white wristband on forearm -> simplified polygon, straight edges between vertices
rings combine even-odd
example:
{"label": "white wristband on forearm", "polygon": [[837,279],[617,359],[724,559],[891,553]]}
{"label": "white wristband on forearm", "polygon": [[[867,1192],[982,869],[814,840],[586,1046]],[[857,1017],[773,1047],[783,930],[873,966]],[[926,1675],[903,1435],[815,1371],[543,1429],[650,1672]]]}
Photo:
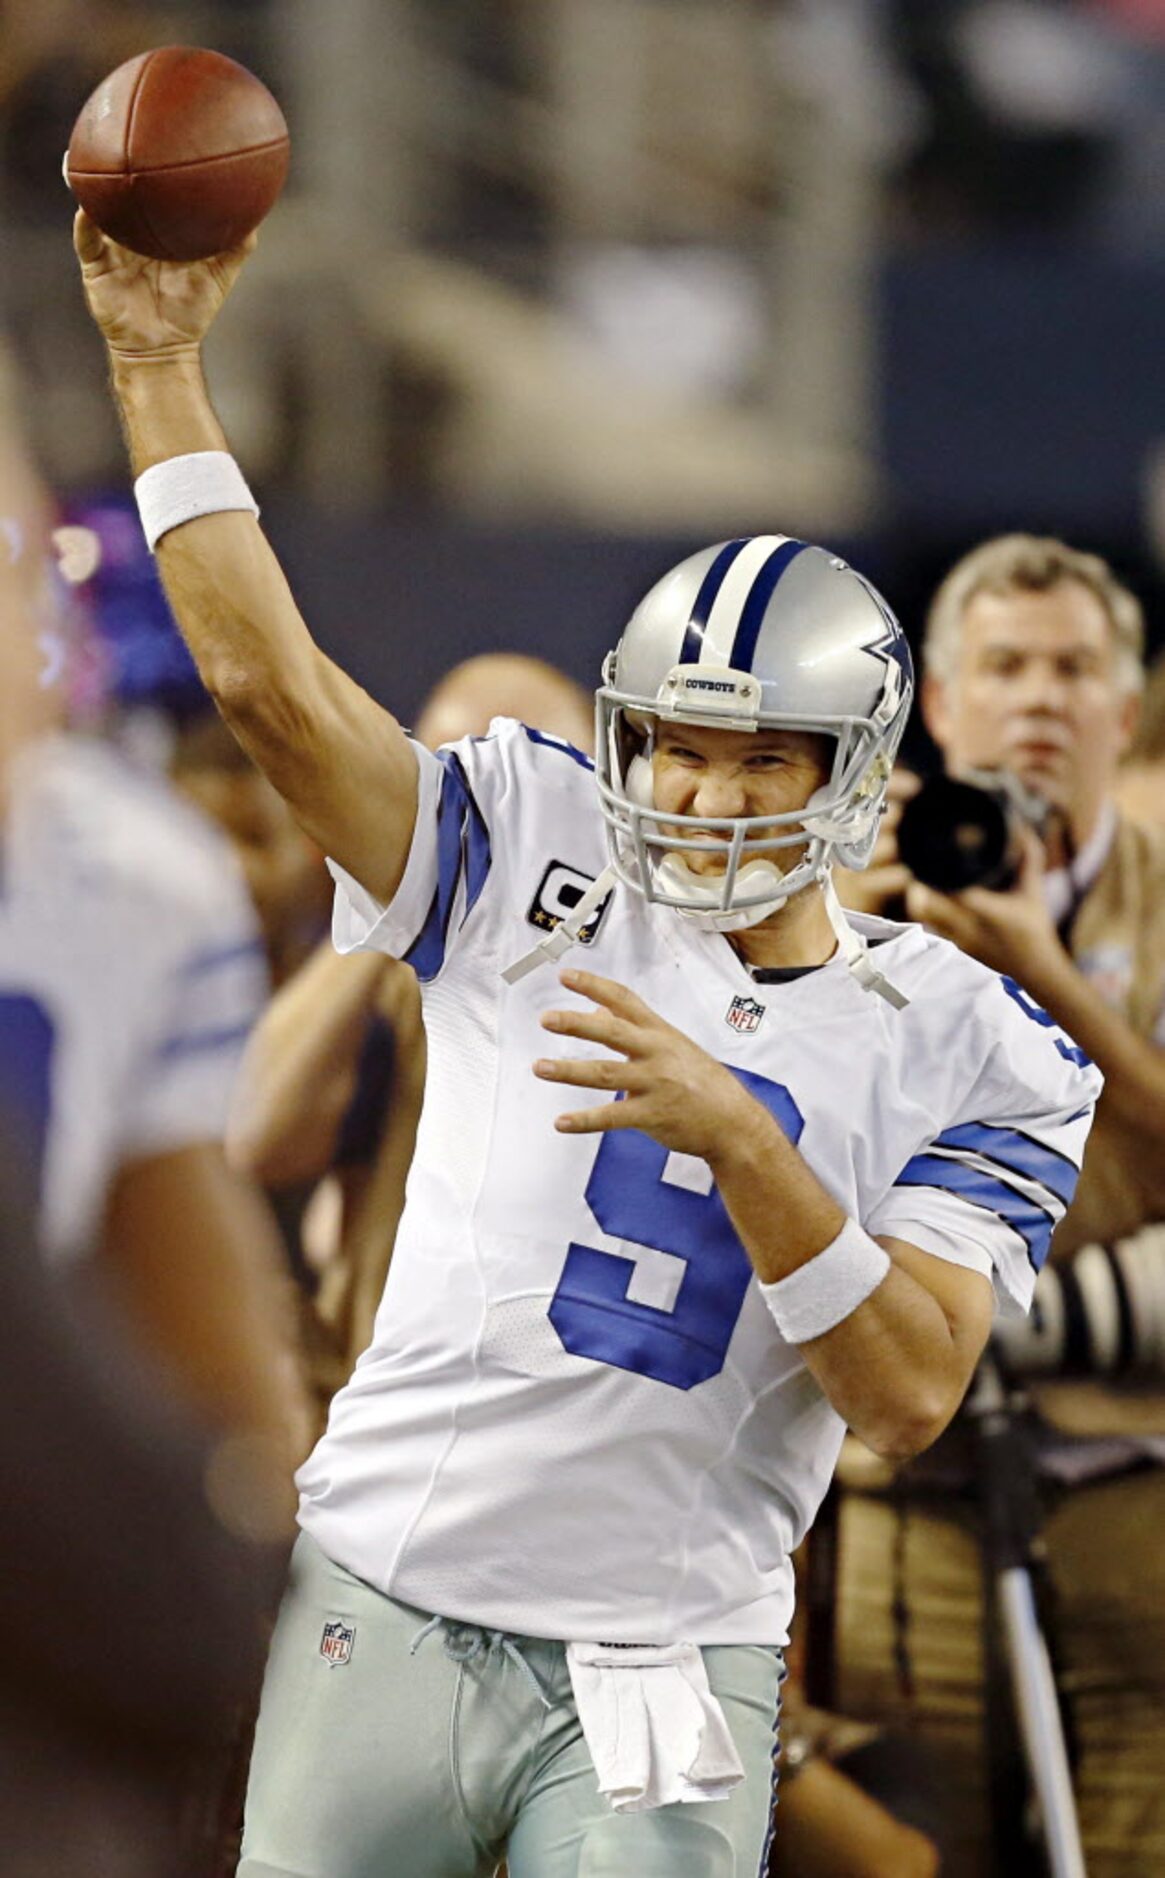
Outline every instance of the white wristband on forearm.
{"label": "white wristband on forearm", "polygon": [[855,1311],[874,1291],[890,1270],[891,1260],[883,1248],[853,1219],[847,1219],[839,1234],[824,1249],[786,1277],[771,1283],[762,1283],[758,1286],[784,1340],[791,1344],[800,1344],[821,1336]]}
{"label": "white wristband on forearm", "polygon": [[162,535],[188,521],[216,512],[245,511],[257,517],[260,510],[234,458],[225,451],[207,451],[175,456],[151,466],[135,482],[135,496],[150,552]]}

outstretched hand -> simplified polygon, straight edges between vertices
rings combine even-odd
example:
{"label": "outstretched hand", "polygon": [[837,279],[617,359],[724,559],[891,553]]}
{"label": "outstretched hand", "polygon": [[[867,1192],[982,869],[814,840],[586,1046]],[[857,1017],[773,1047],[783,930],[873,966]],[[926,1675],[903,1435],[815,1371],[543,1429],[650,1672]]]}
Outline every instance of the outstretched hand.
{"label": "outstretched hand", "polygon": [[84,210],[76,211],[73,242],[79,259],[88,307],[113,357],[127,360],[195,356],[258,238],[254,233],[234,249],[200,262],[161,261],[144,257],[106,237]]}
{"label": "outstretched hand", "polygon": [[545,1030],[605,1046],[616,1055],[538,1060],[532,1068],[539,1078],[592,1090],[621,1093],[624,1099],[558,1115],[554,1126],[563,1133],[606,1132],[615,1129],[640,1129],[670,1150],[708,1158],[724,1138],[738,1129],[753,1101],[736,1077],[684,1034],[657,1015],[640,997],[618,982],[579,970],[567,969],[559,975],[566,988],[594,1001],[592,1010],[550,1010],[540,1019]]}

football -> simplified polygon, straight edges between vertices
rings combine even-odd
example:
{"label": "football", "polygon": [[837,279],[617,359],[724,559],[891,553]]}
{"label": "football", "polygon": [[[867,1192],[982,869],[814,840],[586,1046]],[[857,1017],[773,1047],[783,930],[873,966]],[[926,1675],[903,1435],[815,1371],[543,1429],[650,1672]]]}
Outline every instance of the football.
{"label": "football", "polygon": [[123,245],[151,258],[181,261],[201,260],[237,245],[266,217],[284,185],[290,157],[290,138],[281,108],[266,86],[241,64],[213,50],[175,46],[153,49],[120,65],[101,82],[82,108],[72,132],[65,164],[66,178],[78,202],[105,234]]}

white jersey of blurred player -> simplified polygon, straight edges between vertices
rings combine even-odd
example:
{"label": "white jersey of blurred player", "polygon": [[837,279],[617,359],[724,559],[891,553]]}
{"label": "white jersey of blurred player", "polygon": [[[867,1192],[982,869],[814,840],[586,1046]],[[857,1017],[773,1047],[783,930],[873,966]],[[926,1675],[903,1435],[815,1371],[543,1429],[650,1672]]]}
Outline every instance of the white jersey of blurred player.
{"label": "white jersey of blurred player", "polygon": [[[540,1013],[569,999],[552,968],[506,983],[501,973],[576,903],[608,859],[589,761],[545,736],[499,720],[488,738],[417,756],[421,783],[416,834],[405,877],[386,911],[337,868],[336,944],[407,956],[424,982],[429,1077],[407,1202],[373,1344],[334,1404],[327,1434],[300,1474],[302,1523],[334,1560],[403,1602],[516,1634],[620,1642],[779,1642],[794,1604],[790,1555],[811,1522],[834,1468],[844,1426],[795,1348],[781,1341],[704,1161],[669,1152],[637,1130],[575,1136],[554,1131],[564,1092],[530,1073],[546,1046]],[[1025,1309],[1052,1231],[1072,1193],[1100,1075],[1016,987],[917,927],[859,920],[883,974],[912,1000],[901,1012],[859,986],[840,955],[813,970],[754,976],[719,935],[618,886],[585,933],[576,961],[625,985],[735,1072],[780,1121],[826,1189],[867,1229],[992,1276],[1001,1309]]]}
{"label": "white jersey of blurred player", "polygon": [[73,1259],[96,1243],[113,1174],[126,1163],[221,1138],[239,1053],[266,994],[266,971],[254,914],[233,855],[222,838],[158,778],[138,772],[113,750],[84,738],[56,735],[36,741],[15,769],[14,805],[0,850],[0,1078],[30,1122],[42,1165],[43,1226],[48,1253],[59,1259]]}

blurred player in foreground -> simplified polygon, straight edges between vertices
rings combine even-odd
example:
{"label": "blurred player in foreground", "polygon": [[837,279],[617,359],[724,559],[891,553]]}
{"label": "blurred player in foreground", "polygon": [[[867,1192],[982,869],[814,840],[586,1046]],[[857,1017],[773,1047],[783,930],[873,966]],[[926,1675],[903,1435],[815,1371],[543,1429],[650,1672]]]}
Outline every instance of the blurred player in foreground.
{"label": "blurred player in foreground", "polygon": [[[870,869],[841,883],[848,902],[872,909],[904,891],[907,911],[975,957],[1014,976],[1089,1052],[1106,1078],[1078,1189],[1035,1292],[1040,1309],[1027,1324],[1000,1325],[1000,1346],[1021,1375],[1047,1377],[1032,1394],[1053,1428],[1104,1440],[1048,1459],[1072,1485],[1048,1522],[1046,1536],[1064,1678],[1080,1746],[1079,1805],[1089,1871],[1115,1878],[1165,1868],[1165,1547],[1165,1473],[1158,1464],[1165,1406],[1165,831],[1119,814],[1114,798],[1122,755],[1134,731],[1143,681],[1141,606],[1102,560],[1054,540],[1019,534],[984,542],[951,570],[931,605],[924,646],[923,713],[950,775],[1017,780],[1014,878],[1009,886],[941,893],[912,878],[888,821]],[[904,1708],[894,1694],[893,1641],[884,1617],[894,1593],[895,1522],[888,1509],[852,1501],[843,1524],[843,1693],[847,1702],[896,1720],[920,1717],[942,1730],[955,1712],[973,1728],[981,1703],[978,1554],[959,1507],[912,1512],[905,1585],[919,1696]]]}
{"label": "blurred player in foreground", "polygon": [[[210,1785],[220,1745],[260,1668],[262,1620],[272,1604],[285,1552],[249,1544],[281,1523],[267,1468],[249,1437],[264,1425],[252,1414],[222,1428],[244,1404],[216,1393],[204,1419],[186,1413],[158,1355],[173,1357],[170,1347],[149,1352],[94,1284],[85,1288],[46,1262],[36,1219],[44,1215],[40,1161],[59,1138],[47,1113],[56,1091],[37,1043],[41,1005],[0,977],[0,1558],[0,1863],[7,1878],[54,1878],[84,1870],[112,1878],[206,1878],[208,1837],[195,1801]],[[0,827],[23,805],[27,762],[41,753],[54,699],[42,680],[57,639],[43,499],[0,409]],[[84,892],[100,879],[92,838],[102,807],[94,802],[86,831],[90,846],[80,860],[51,818],[37,823],[24,846],[1,846],[0,959],[9,970],[24,922],[41,907],[40,947],[72,958],[78,991],[102,992],[101,925],[85,918]],[[66,856],[76,867],[78,934],[48,918]],[[95,1104],[122,1102],[111,1063],[109,1083],[93,1090]],[[253,1383],[245,1406],[265,1399]],[[105,1275],[118,1269],[113,1247]],[[51,965],[29,981],[44,984]]]}
{"label": "blurred player in foreground", "polygon": [[4,890],[0,905],[0,1080],[26,1123],[37,1175],[46,1253],[59,1269],[93,1259],[133,1326],[203,1416],[252,1435],[286,1464],[299,1397],[280,1333],[271,1224],[257,1191],[227,1170],[221,1142],[234,1067],[266,990],[258,939],[242,883],[216,835],[172,793],[139,776],[100,742],[62,733],[60,683],[68,656],[63,611],[52,568],[47,507],[31,475],[6,471],[0,550],[7,568],[4,628],[8,653],[0,760]]}
{"label": "blurred player in foreground", "polygon": [[313,645],[206,398],[198,350],[246,251],[189,266],[147,263],[107,242],[82,215],[76,231],[89,305],[106,339],[147,525],[175,612],[222,712],[333,861],[337,943],[407,957],[424,986],[429,1071],[418,1142],[377,1341],[333,1406],[327,1434],[300,1475],[302,1537],[271,1654],[251,1778],[241,1872],[250,1878],[487,1873],[506,1855],[512,1875],[755,1873],[772,1820],[771,1766],[796,1546],[824,1493],[848,1421],[880,1453],[908,1454],[931,1442],[956,1410],[1000,1305],[1023,1310],[1049,1235],[1070,1196],[1100,1080],[1081,1053],[1008,983],[917,928],[847,923],[829,886],[831,861],[867,858],[912,690],[906,642],[879,595],[828,552],[774,536],[703,550],[666,576],[642,602],[605,669],[596,771],[569,746],[512,722],[434,756]]}

